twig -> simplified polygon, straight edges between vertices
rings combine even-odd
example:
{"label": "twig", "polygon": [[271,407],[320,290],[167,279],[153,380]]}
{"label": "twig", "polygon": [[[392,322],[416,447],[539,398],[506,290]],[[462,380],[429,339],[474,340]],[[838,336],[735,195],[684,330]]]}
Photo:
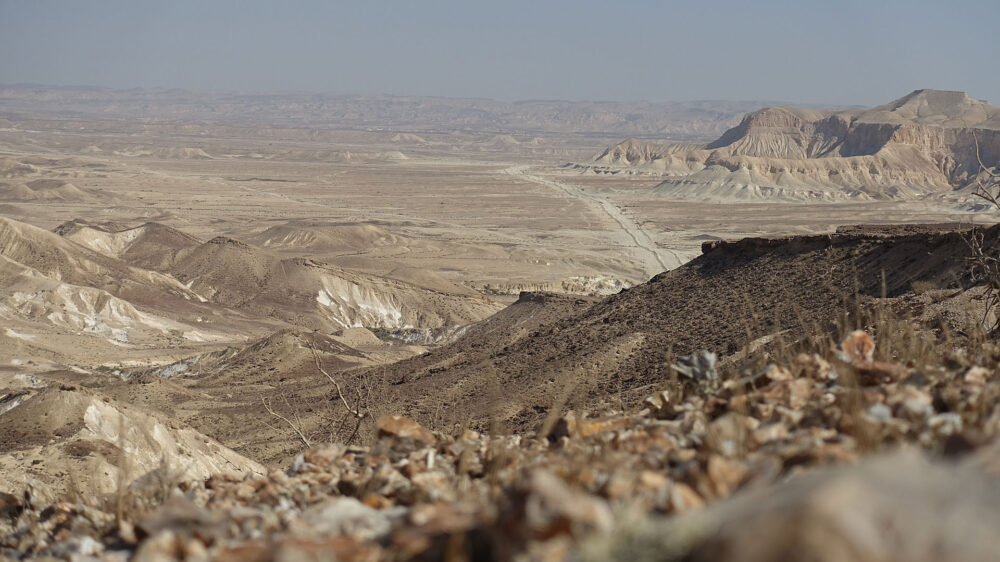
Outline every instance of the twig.
{"label": "twig", "polygon": [[[1000,307],[1000,259],[987,253],[985,232],[974,228],[966,242],[973,254],[968,260],[971,264],[971,273],[973,281],[980,280],[985,281],[984,307],[982,324],[990,334],[997,335],[1000,331],[1000,315],[990,323],[990,315]],[[973,195],[986,201],[995,209],[1000,210],[1000,193],[994,195],[993,190],[1000,175],[984,164],[981,157],[980,148],[975,131],[972,131],[976,157],[980,168],[975,181],[976,185]],[[983,174],[988,178],[984,183]]]}
{"label": "twig", "polygon": [[311,444],[299,427],[286,417],[274,411],[262,396],[261,401],[268,413],[284,422],[295,431],[301,440],[307,447],[311,447]]}
{"label": "twig", "polygon": [[971,130],[974,141],[976,157],[980,167],[980,171],[984,172],[991,177],[996,178],[1000,178],[1000,174],[993,172],[991,168],[987,168],[982,161],[980,154],[980,149],[977,136],[974,130]]}
{"label": "twig", "polygon": [[312,353],[315,365],[320,372],[335,386],[338,396],[349,413],[360,419],[365,417],[363,413],[360,412],[360,407],[356,409],[352,409],[346,399],[338,382],[321,366],[317,352],[310,341],[309,347]]}

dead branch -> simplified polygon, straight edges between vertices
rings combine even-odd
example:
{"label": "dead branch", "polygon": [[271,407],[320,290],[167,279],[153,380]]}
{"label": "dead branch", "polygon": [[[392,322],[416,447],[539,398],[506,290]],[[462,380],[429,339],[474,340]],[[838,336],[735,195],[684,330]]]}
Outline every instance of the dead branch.
{"label": "dead branch", "polygon": [[989,176],[993,178],[1000,178],[1000,173],[993,172],[991,168],[986,167],[982,161],[980,153],[980,149],[977,136],[973,129],[972,134],[974,139],[975,151],[978,163],[980,167],[980,171],[985,173]]}
{"label": "dead branch", "polygon": [[[972,255],[967,259],[970,264],[970,271],[973,281],[983,281],[985,286],[983,316],[981,322],[991,335],[1000,334],[1000,316],[996,316],[991,322],[990,314],[1000,309],[1000,260],[992,249],[987,248],[984,230],[974,228],[966,240]],[[989,203],[995,209],[1000,210],[1000,192],[993,193],[1000,175],[984,164],[982,160],[977,135],[973,132],[976,158],[980,169],[976,179],[976,187],[972,194]],[[988,179],[984,182],[983,177],[984,173]]]}
{"label": "dead branch", "polygon": [[[349,413],[360,419],[365,417],[363,413],[360,410],[360,403],[357,408],[352,409],[345,397],[339,383],[321,366],[317,352],[310,341],[309,347],[312,353],[314,361],[316,367],[335,387],[338,395],[341,401]],[[360,390],[359,392],[359,399],[360,397]]]}
{"label": "dead branch", "polygon": [[261,400],[267,412],[271,415],[282,421],[294,430],[303,443],[308,447],[312,447],[309,441],[302,431],[301,428],[286,417],[278,413],[267,403],[266,399],[262,397]]}

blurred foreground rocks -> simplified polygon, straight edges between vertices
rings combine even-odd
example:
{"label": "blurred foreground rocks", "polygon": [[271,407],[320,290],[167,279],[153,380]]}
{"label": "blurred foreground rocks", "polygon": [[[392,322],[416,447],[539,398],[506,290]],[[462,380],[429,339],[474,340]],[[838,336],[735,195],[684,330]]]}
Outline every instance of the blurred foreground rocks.
{"label": "blurred foreground rocks", "polygon": [[781,484],[742,493],[698,513],[678,518],[655,518],[642,520],[634,527],[596,539],[582,550],[588,560],[683,560],[687,562],[734,560],[745,562],[766,562],[778,560],[807,560],[813,562],[887,562],[982,561],[997,560],[1000,553],[1000,481],[967,464],[931,463],[919,454],[897,454],[870,460],[853,467],[828,469],[794,478]]}
{"label": "blurred foreground rocks", "polygon": [[[386,416],[377,421],[378,439],[369,446],[325,445],[303,451],[287,469],[260,475],[220,475],[155,491],[134,484],[119,495],[58,501],[41,493],[0,494],[0,555],[12,559],[112,560],[542,560],[899,561],[1000,559],[1000,445],[1000,379],[997,368],[1000,351],[986,344],[974,354],[961,350],[930,367],[875,359],[873,340],[858,332],[827,355],[803,354],[726,374],[707,353],[677,363],[690,369],[648,397],[639,413],[594,416],[572,411],[558,420],[547,433],[524,435],[440,434],[404,417]],[[123,495],[162,494],[154,506],[137,509]]]}

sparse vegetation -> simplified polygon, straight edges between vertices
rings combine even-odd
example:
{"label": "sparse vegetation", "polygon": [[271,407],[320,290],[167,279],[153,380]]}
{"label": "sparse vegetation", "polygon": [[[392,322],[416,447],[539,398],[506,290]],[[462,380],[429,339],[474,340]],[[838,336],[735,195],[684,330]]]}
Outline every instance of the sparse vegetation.
{"label": "sparse vegetation", "polygon": [[[1000,252],[995,235],[987,239],[987,229],[979,228],[972,230],[967,239],[968,244],[972,255],[969,259],[973,281],[984,288],[982,298],[984,306],[981,322],[989,334],[996,336],[1000,331],[1000,315],[997,310],[1000,305]],[[974,136],[976,157],[979,167],[979,172],[976,177],[973,195],[987,202],[993,210],[1000,211],[1000,191],[1000,174],[994,171],[994,167],[986,167],[981,157],[978,139]]]}
{"label": "sparse vegetation", "polygon": [[[915,529],[941,559],[963,559],[956,535],[976,546],[994,525],[996,443],[1000,440],[999,231],[954,221],[984,214],[960,187],[971,178],[970,126],[990,136],[976,192],[992,213],[999,208],[993,106],[960,93],[923,90],[870,110],[761,109],[708,145],[624,141],[590,163],[565,163],[566,154],[594,153],[593,135],[530,137],[502,132],[342,130],[296,126],[297,105],[269,130],[225,121],[228,104],[211,119],[193,122],[122,119],[117,115],[3,113],[0,177],[0,416],[0,557],[179,559],[538,560],[761,560],[903,552],[893,541]],[[943,224],[862,225],[828,229],[860,217],[909,222],[916,214]],[[251,102],[254,120],[271,114],[280,96]],[[910,519],[939,509],[948,523],[939,527]],[[68,221],[73,211],[103,212]]]}

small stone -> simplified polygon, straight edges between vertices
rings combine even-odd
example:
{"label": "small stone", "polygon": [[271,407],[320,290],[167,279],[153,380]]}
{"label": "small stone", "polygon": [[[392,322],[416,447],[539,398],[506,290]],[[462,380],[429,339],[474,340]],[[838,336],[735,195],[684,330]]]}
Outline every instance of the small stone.
{"label": "small stone", "polygon": [[672,367],[675,371],[684,376],[697,382],[713,382],[717,381],[719,377],[717,369],[717,363],[718,359],[717,355],[713,352],[705,350],[700,350],[690,355],[680,357]]}
{"label": "small stone", "polygon": [[425,472],[414,475],[411,479],[414,485],[424,492],[430,500],[436,501],[453,499],[454,494],[449,486],[448,480],[443,474],[436,472]]}
{"label": "small stone", "polygon": [[709,423],[706,433],[706,445],[710,450],[725,456],[734,456],[746,451],[751,443],[751,433],[759,423],[755,419],[735,413],[728,413]]}
{"label": "small stone", "polygon": [[963,376],[964,382],[975,385],[984,385],[991,372],[987,369],[979,366],[974,366],[967,371]]}
{"label": "small stone", "polygon": [[123,519],[118,522],[118,527],[119,537],[125,542],[129,544],[136,544],[138,541],[133,523],[127,520]]}
{"label": "small stone", "polygon": [[849,363],[858,362],[869,363],[874,360],[875,343],[869,334],[861,330],[857,330],[852,332],[841,342],[840,349],[847,358]]}
{"label": "small stone", "polygon": [[613,522],[611,511],[604,501],[580,491],[574,491],[559,478],[544,470],[536,470],[529,477],[528,485],[529,491],[525,507],[525,521],[536,537],[544,540],[563,534],[579,534],[610,529]]}
{"label": "small stone", "polygon": [[882,422],[888,422],[893,419],[892,412],[890,408],[884,404],[878,403],[869,407],[867,413],[874,420]]}
{"label": "small stone", "polygon": [[669,496],[670,500],[669,505],[670,511],[675,514],[684,513],[696,509],[701,509],[704,505],[704,501],[693,488],[683,483],[677,482],[673,482],[670,487],[670,492]]}
{"label": "small stone", "polygon": [[902,391],[890,397],[889,405],[893,407],[896,415],[901,418],[914,422],[922,422],[934,414],[934,410],[932,406],[932,397],[926,392],[910,386],[905,386]]}
{"label": "small stone", "polygon": [[135,554],[135,560],[140,560],[144,562],[172,562],[182,559],[183,555],[181,542],[176,534],[173,530],[164,530],[141,543]]}
{"label": "small stone", "polygon": [[629,427],[632,425],[632,420],[626,417],[615,417],[603,419],[594,420],[582,419],[577,421],[575,435],[581,437],[586,437],[602,433],[605,433]]}
{"label": "small stone", "polygon": [[277,562],[311,562],[349,560],[353,562],[377,562],[386,558],[380,547],[354,537],[336,537],[311,540],[290,539],[281,542],[277,545],[272,558],[262,558],[261,561],[273,559]]}
{"label": "small stone", "polygon": [[792,409],[799,410],[803,408],[808,404],[814,389],[812,381],[808,379],[800,378],[801,379],[789,380],[786,384],[788,395],[788,404]]}
{"label": "small stone", "polygon": [[607,480],[603,488],[603,495],[607,498],[613,500],[624,498],[635,490],[634,481],[623,473],[613,473]]}
{"label": "small stone", "polygon": [[827,361],[817,354],[803,354],[798,355],[796,359],[796,363],[800,368],[803,376],[819,381],[828,381],[837,377],[831,366]]}
{"label": "small stone", "polygon": [[394,511],[373,509],[354,498],[346,497],[333,497],[311,507],[302,513],[302,519],[309,524],[309,530],[319,536],[348,536],[367,541],[378,540],[388,535],[392,527],[392,515],[399,515]]}
{"label": "small stone", "polygon": [[391,415],[384,415],[378,419],[377,426],[378,432],[380,437],[389,436],[399,438],[410,439],[430,445],[436,442],[434,434],[416,422],[406,417]]}
{"label": "small stone", "polygon": [[724,497],[729,495],[749,477],[750,471],[744,464],[716,455],[710,455],[706,464],[706,473],[711,482],[717,496]]}
{"label": "small stone", "polygon": [[963,428],[963,423],[962,418],[958,414],[949,412],[935,415],[928,420],[927,426],[938,436],[948,436],[960,433]]}
{"label": "small stone", "polygon": [[768,424],[760,427],[753,432],[754,441],[759,445],[774,441],[787,439],[789,435],[789,430],[787,425],[783,423],[778,422]]}
{"label": "small stone", "polygon": [[647,488],[658,489],[667,486],[670,481],[664,474],[648,470],[644,470],[640,473],[639,480],[639,484]]}
{"label": "small stone", "polygon": [[770,380],[775,382],[792,380],[794,377],[788,370],[783,367],[780,367],[774,364],[768,365],[763,374],[765,376]]}

